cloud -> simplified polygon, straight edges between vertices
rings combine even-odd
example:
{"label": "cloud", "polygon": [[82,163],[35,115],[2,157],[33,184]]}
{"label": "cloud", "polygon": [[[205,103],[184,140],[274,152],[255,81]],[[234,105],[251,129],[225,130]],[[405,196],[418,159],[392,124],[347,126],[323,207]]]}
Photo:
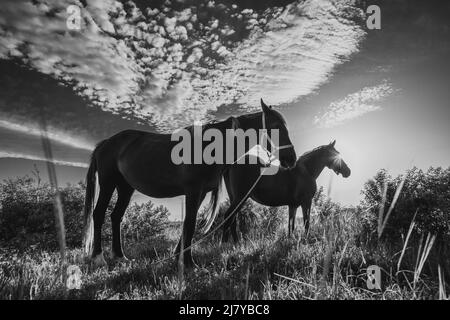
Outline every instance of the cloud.
{"label": "cloud", "polygon": [[[20,158],[34,160],[46,161],[46,156],[43,150],[42,141],[40,131],[35,128],[30,130],[22,130],[26,127],[15,123],[9,123],[2,120],[0,123],[0,139],[1,145],[0,154],[0,158]],[[51,145],[53,162],[57,164],[80,167],[86,167],[92,149],[87,145],[73,138],[69,138],[65,136],[55,135],[55,132],[48,135]]]}
{"label": "cloud", "polygon": [[314,124],[322,128],[330,128],[339,125],[373,111],[382,110],[378,103],[395,92],[395,90],[389,82],[383,81],[381,84],[369,87],[365,87],[357,92],[349,94],[341,100],[331,103],[325,112],[319,115],[314,118]]}
{"label": "cloud", "polygon": [[[264,22],[262,26],[254,26],[249,39],[244,41],[234,52],[233,63],[224,68],[225,77],[220,77],[223,81],[218,81],[217,87],[227,87],[227,83],[235,83],[236,93],[237,103],[256,106],[259,98],[263,96],[273,104],[283,104],[292,102],[300,97],[311,93],[327,80],[336,66],[342,63],[352,54],[358,51],[358,45],[365,33],[357,26],[344,17],[344,10],[349,8],[350,2],[335,3],[327,1],[306,1],[293,3],[282,9],[273,9],[271,13],[260,18]],[[359,11],[353,7],[354,15],[360,15]]]}
{"label": "cloud", "polygon": [[[64,133],[59,130],[55,129],[50,129],[52,130],[47,130],[46,135],[50,140],[69,147],[76,148],[84,150],[93,150],[95,146],[91,143]],[[41,128],[37,128],[35,125],[30,123],[26,124],[16,123],[9,121],[0,119],[0,128],[2,128],[27,135],[39,137],[40,139],[42,132]]]}
{"label": "cloud", "polygon": [[108,19],[108,13],[116,8],[120,9],[120,5],[113,1],[89,1],[88,9],[100,26],[86,13],[84,32],[69,32],[66,25],[67,15],[66,10],[69,5],[74,3],[82,7],[81,3],[70,1],[61,1],[47,5],[42,2],[31,3],[31,1],[6,1],[2,6],[2,13],[0,17],[0,57],[7,58],[13,56],[17,56],[30,64],[42,73],[50,74],[61,80],[69,81],[74,80],[83,94],[90,96],[94,103],[101,104],[109,100],[111,109],[117,108],[120,103],[137,90],[136,77],[139,71],[139,67],[133,58],[132,50],[122,42],[105,35],[104,30],[100,28],[111,29]]}
{"label": "cloud", "polygon": [[[28,154],[12,152],[0,151],[0,158],[19,158],[28,160],[43,161],[49,161],[44,157],[36,156]],[[77,162],[58,160],[52,160],[49,162],[59,165],[87,168],[88,164],[87,163]]]}
{"label": "cloud", "polygon": [[[275,7],[256,11],[222,3],[218,6],[212,1],[200,1],[194,5],[183,3],[179,9],[172,9],[169,1],[157,8],[141,10],[129,0],[125,5],[113,0],[90,0],[84,8],[81,2],[70,0],[47,3],[43,1],[18,1],[5,0],[0,15],[0,58],[8,59],[13,58],[20,59],[41,72],[65,82],[73,82],[80,95],[88,97],[92,104],[111,112],[131,115],[157,125],[162,132],[203,119],[220,106],[234,104],[250,109],[257,106],[258,99],[263,96],[274,105],[291,102],[314,91],[329,78],[336,66],[342,63],[358,50],[358,43],[364,38],[364,31],[352,21],[363,13],[354,6],[354,1],[297,1],[282,8]],[[70,3],[80,6],[83,18],[80,31],[67,30],[67,7]]]}

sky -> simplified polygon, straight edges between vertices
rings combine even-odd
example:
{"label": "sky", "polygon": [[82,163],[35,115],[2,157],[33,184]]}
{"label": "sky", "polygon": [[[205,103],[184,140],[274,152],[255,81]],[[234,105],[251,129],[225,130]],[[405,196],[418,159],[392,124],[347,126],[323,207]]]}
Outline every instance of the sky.
{"label": "sky", "polygon": [[[46,172],[40,137],[42,124],[46,124],[52,147],[59,184],[74,183],[84,179],[89,156],[96,143],[124,129],[137,129],[158,132],[169,132],[197,121],[207,121],[257,111],[261,97],[285,116],[297,155],[336,139],[336,148],[353,172],[347,180],[325,169],[318,181],[335,201],[348,205],[358,205],[364,183],[382,167],[398,175],[411,167],[448,166],[450,153],[448,145],[450,112],[450,54],[450,5],[442,1],[288,1],[205,1],[201,0],[133,1],[98,0],[30,1],[2,0],[0,15],[0,179],[30,174],[36,165],[45,179]],[[381,30],[368,30],[366,9],[372,3],[381,8]],[[174,219],[179,218],[181,198],[152,200],[169,208]],[[71,5],[81,9],[80,29],[71,29],[68,9]],[[149,199],[137,192],[132,200],[140,202]]]}

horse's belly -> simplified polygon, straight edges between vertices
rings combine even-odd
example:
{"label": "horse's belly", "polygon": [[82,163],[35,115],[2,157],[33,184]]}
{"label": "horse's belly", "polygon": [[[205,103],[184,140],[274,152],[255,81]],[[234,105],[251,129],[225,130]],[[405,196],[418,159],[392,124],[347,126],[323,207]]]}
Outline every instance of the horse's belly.
{"label": "horse's belly", "polygon": [[175,165],[167,161],[150,161],[153,159],[148,159],[143,163],[139,164],[139,159],[128,160],[119,162],[119,169],[124,178],[133,188],[146,195],[151,197],[160,198],[173,197],[185,194],[190,190],[200,187],[205,190],[209,191],[216,186],[220,181],[220,174],[221,170],[212,166],[198,165],[200,166],[186,165]]}
{"label": "horse's belly", "polygon": [[[130,165],[126,170],[122,169],[121,172],[125,179],[133,188],[146,195],[152,197],[161,198],[178,196],[184,193],[183,190],[179,175],[173,170],[169,170],[166,168],[157,168],[148,170],[138,169],[138,167],[134,168]],[[173,179],[173,177],[178,177],[178,179]]]}
{"label": "horse's belly", "polygon": [[167,198],[179,196],[184,194],[184,190],[180,188],[174,187],[175,186],[159,185],[150,184],[148,185],[143,185],[133,186],[135,189],[144,194],[151,197],[158,198]]}
{"label": "horse's belly", "polygon": [[156,161],[150,157],[132,157],[130,155],[125,159],[120,159],[118,168],[122,175],[125,179],[133,188],[146,195],[152,197],[160,198],[177,196],[183,194],[182,180],[176,166],[167,161]]}
{"label": "horse's belly", "polygon": [[280,184],[275,181],[269,180],[262,178],[260,184],[258,184],[251,194],[251,198],[260,204],[267,206],[276,207],[282,206],[289,205],[289,191],[284,185]]}
{"label": "horse's belly", "polygon": [[280,206],[288,205],[287,201],[283,201],[283,199],[278,199],[280,198],[275,199],[270,197],[258,197],[257,195],[253,195],[252,194],[251,199],[262,205],[269,206],[277,207]]}

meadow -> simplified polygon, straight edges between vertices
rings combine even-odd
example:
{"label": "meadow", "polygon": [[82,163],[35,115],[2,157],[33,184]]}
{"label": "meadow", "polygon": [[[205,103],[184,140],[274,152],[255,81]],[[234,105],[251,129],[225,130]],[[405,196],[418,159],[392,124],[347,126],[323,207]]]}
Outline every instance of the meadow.
{"label": "meadow", "polygon": [[[448,211],[450,169],[432,168],[425,173],[415,168],[398,177],[392,178],[383,170],[365,184],[363,191],[364,199],[358,207],[346,208],[334,203],[320,190],[315,198],[310,233],[306,238],[303,229],[301,215],[297,215],[297,228],[293,237],[287,237],[287,211],[283,208],[266,208],[248,201],[239,217],[241,240],[238,244],[220,244],[220,234],[197,235],[195,239],[204,241],[194,247],[193,255],[198,267],[190,270],[180,268],[171,256],[180,235],[181,223],[168,221],[168,210],[150,203],[132,206],[127,212],[122,229],[125,241],[125,251],[132,261],[115,263],[108,256],[109,249],[105,244],[105,252],[109,268],[93,269],[85,259],[81,247],[81,215],[84,185],[68,186],[61,189],[65,213],[67,236],[67,265],[78,265],[82,272],[80,288],[69,290],[62,281],[59,255],[52,217],[51,193],[46,185],[30,177],[4,181],[1,186],[0,299],[293,299],[448,299],[449,255],[450,218]],[[367,268],[370,264],[381,267],[381,290],[367,288]],[[105,225],[104,235],[106,245],[110,238],[110,225]],[[221,213],[218,220],[212,229],[220,223]],[[226,203],[220,209],[223,214]]]}

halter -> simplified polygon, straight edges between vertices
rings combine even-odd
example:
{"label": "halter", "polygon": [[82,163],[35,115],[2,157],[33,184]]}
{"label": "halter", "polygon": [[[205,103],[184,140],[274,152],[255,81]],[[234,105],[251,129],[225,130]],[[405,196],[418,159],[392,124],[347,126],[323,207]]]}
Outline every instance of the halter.
{"label": "halter", "polygon": [[266,148],[260,144],[255,145],[252,149],[246,152],[233,162],[233,164],[238,163],[241,159],[250,154],[251,150],[255,149],[256,148],[257,157],[259,157],[259,152],[265,152],[268,158],[268,163],[265,163],[266,167],[271,165],[273,161],[277,159],[273,154],[274,151],[276,151],[289,148],[293,148],[293,145],[291,144],[281,146],[277,146],[272,140],[268,134],[266,125],[265,120],[265,115],[263,111],[262,113],[262,121],[263,133],[261,138],[266,137],[269,142],[271,146],[271,152]]}
{"label": "halter", "polygon": [[272,154],[274,151],[275,150],[277,151],[289,148],[293,148],[293,144],[289,144],[281,146],[277,146],[272,140],[268,134],[267,131],[266,123],[265,118],[265,114],[266,113],[262,112],[262,121],[263,133],[263,137],[265,136],[269,142],[271,146],[271,150],[272,150],[270,153],[267,149],[266,151],[269,157],[270,160],[271,156],[271,152]]}
{"label": "halter", "polygon": [[[272,161],[270,161],[268,166],[262,169],[263,170],[258,176],[246,194],[235,207],[232,212],[211,231],[207,233],[197,241],[184,248],[178,252],[179,256],[183,255],[186,251],[205,240],[208,237],[213,234],[223,226],[229,220],[235,216],[237,212],[240,207],[248,198],[262,177],[264,172],[268,169]],[[275,145],[267,133],[267,130],[265,122],[265,115],[263,111],[262,116],[262,124],[264,132],[263,135],[265,134],[273,149],[279,150],[293,147],[293,144],[286,145],[279,147]],[[178,255],[175,253],[155,262],[151,262],[151,264],[156,264],[161,263],[170,259]],[[269,161],[272,158],[270,153],[266,148],[265,152],[266,151],[269,157]],[[240,158],[248,154],[247,152],[233,163],[237,163]]]}

